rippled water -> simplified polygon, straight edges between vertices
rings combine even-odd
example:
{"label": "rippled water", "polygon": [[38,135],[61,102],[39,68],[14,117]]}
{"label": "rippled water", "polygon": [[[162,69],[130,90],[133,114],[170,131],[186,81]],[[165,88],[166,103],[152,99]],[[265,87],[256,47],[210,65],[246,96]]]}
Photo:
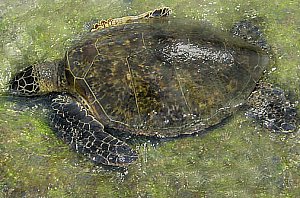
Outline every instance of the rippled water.
{"label": "rippled water", "polygon": [[288,135],[270,133],[245,117],[243,110],[226,121],[223,125],[214,128],[202,136],[177,139],[149,144],[147,140],[134,143],[140,157],[137,162],[126,169],[114,169],[95,165],[81,156],[69,150],[67,146],[55,137],[47,122],[47,100],[43,98],[13,98],[6,94],[8,81],[14,73],[32,63],[56,59],[62,57],[66,49],[80,37],[92,21],[141,13],[163,5],[173,8],[173,15],[207,21],[217,27],[227,30],[237,21],[247,18],[255,18],[260,23],[269,43],[274,51],[275,61],[266,76],[266,80],[284,89],[299,108],[300,92],[300,2],[291,0],[265,1],[252,0],[210,1],[206,0],[178,1],[100,0],[81,1],[57,0],[51,2],[44,0],[5,0],[0,2],[0,111],[0,197],[122,197],[283,197],[300,197],[300,166],[299,131]]}

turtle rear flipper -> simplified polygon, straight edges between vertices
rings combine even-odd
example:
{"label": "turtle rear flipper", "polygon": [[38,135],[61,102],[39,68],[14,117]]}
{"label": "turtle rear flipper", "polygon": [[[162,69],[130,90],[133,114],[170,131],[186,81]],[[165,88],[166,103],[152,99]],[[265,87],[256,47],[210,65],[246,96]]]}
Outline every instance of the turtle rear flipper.
{"label": "turtle rear flipper", "polygon": [[265,127],[270,130],[276,132],[293,132],[297,127],[297,115],[296,108],[291,103],[285,96],[284,92],[280,89],[275,87],[270,84],[266,83],[260,83],[257,87],[255,91],[254,90],[248,100],[248,103],[251,107],[246,116],[254,118],[259,122]]}
{"label": "turtle rear flipper", "polygon": [[125,166],[137,159],[137,155],[127,144],[104,131],[103,125],[92,116],[88,112],[82,105],[70,96],[66,95],[59,95],[52,100],[51,106],[54,111],[52,118],[53,125],[58,131],[58,135],[74,149],[78,152],[88,156],[93,162],[107,165],[120,166]]}
{"label": "turtle rear flipper", "polygon": [[113,19],[111,18],[106,20],[102,20],[94,24],[91,30],[91,32],[96,31],[101,29],[106,28],[113,26],[117,26],[120,25],[134,22],[143,20],[143,19],[147,20],[153,18],[157,18],[166,17],[170,15],[171,13],[171,9],[168,7],[163,7],[161,8],[155,9],[151,11],[146,12],[139,15],[131,16],[127,16],[119,18],[115,18]]}
{"label": "turtle rear flipper", "polygon": [[233,35],[241,38],[250,44],[257,46],[264,50],[270,50],[270,46],[268,45],[266,40],[263,34],[260,29],[254,22],[248,20],[245,20],[235,23],[231,30],[231,32]]}

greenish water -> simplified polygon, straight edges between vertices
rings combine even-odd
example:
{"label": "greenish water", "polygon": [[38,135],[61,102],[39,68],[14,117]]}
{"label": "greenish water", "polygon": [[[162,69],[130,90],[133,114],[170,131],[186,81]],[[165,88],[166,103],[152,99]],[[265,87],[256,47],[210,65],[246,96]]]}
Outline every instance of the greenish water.
{"label": "greenish water", "polygon": [[71,151],[64,143],[57,139],[47,124],[46,110],[44,106],[25,98],[16,101],[4,94],[7,88],[7,82],[16,71],[30,64],[63,57],[65,51],[79,35],[85,31],[87,23],[97,19],[103,19],[137,14],[162,6],[172,7],[175,17],[185,17],[208,21],[217,27],[228,30],[233,23],[242,19],[258,17],[268,41],[275,53],[275,62],[267,76],[267,80],[283,88],[297,102],[300,98],[300,2],[291,0],[251,0],[211,1],[205,0],[173,1],[119,0],[95,0],[83,1],[57,0],[53,1],[39,0],[5,0],[0,2],[0,89],[1,93],[0,98],[0,197],[235,197],[300,197],[300,131],[287,135],[271,133],[263,129],[244,116],[244,111],[235,115],[222,126],[212,130],[202,136],[178,139],[153,145],[147,142],[136,144],[140,159],[125,170],[114,170],[94,165],[83,157]]}

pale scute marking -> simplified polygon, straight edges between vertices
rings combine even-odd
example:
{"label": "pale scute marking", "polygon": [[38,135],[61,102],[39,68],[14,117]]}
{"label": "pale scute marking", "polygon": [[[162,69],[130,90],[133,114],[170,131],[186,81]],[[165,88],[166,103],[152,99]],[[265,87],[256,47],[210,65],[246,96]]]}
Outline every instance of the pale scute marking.
{"label": "pale scute marking", "polygon": [[175,70],[176,79],[178,82],[180,89],[182,95],[186,105],[188,109],[189,113],[193,113],[192,112],[189,105],[185,95],[183,89],[180,79],[180,78],[178,74],[177,70],[173,64],[174,72]]}
{"label": "pale scute marking", "polygon": [[137,95],[136,90],[134,79],[134,77],[130,66],[128,61],[128,57],[125,59],[126,61],[129,73],[131,78],[130,80],[132,85],[135,98],[135,101],[139,117],[141,123],[141,118],[140,111],[138,103]]}

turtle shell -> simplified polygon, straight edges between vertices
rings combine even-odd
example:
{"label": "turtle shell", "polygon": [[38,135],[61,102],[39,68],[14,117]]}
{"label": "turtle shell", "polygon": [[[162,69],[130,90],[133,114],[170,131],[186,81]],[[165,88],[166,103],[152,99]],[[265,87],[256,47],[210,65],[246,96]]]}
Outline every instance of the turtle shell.
{"label": "turtle shell", "polygon": [[67,82],[70,86],[70,92],[80,98],[90,111],[105,127],[135,134],[151,136],[170,137],[182,134],[190,134],[201,131],[220,122],[234,112],[237,107],[244,103],[255,87],[256,83],[260,78],[269,61],[268,55],[258,47],[251,45],[237,37],[233,37],[230,33],[217,31],[213,28],[195,21],[186,21],[173,18],[169,20],[154,20],[148,23],[135,23],[122,25],[101,30],[89,34],[74,47],[67,52],[65,61]]}

